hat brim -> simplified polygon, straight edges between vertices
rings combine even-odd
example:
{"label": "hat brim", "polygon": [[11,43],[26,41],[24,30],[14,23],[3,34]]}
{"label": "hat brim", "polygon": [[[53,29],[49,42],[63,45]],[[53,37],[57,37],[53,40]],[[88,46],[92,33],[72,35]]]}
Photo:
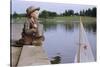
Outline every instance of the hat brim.
{"label": "hat brim", "polygon": [[38,10],[39,12],[40,8],[39,7],[34,10]]}
{"label": "hat brim", "polygon": [[36,8],[36,9],[32,10],[33,13],[35,11],[38,10],[39,12],[40,8]]}
{"label": "hat brim", "polygon": [[40,8],[39,7],[33,10],[28,14],[30,14],[35,11],[38,10],[39,12]]}

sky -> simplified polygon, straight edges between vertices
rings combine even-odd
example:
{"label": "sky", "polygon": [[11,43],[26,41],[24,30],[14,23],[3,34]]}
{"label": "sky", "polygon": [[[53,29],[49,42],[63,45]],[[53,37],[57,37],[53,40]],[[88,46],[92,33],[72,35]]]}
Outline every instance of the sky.
{"label": "sky", "polygon": [[56,12],[59,14],[64,12],[66,10],[71,9],[75,11],[73,12],[79,12],[79,11],[84,9],[85,10],[89,8],[92,8],[96,6],[92,5],[85,5],[75,4],[61,3],[56,3],[44,2],[30,1],[26,1],[16,0],[12,0],[11,5],[11,10],[13,15],[14,12],[21,13],[26,13],[26,9],[30,6],[40,7],[40,12],[44,10],[46,10]]}

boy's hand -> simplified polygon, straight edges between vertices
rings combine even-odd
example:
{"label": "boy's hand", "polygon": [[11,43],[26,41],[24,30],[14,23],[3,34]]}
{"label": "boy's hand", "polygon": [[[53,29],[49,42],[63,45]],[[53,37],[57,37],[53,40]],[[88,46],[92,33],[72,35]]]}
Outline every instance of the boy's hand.
{"label": "boy's hand", "polygon": [[31,31],[36,32],[37,30],[33,28],[32,27]]}

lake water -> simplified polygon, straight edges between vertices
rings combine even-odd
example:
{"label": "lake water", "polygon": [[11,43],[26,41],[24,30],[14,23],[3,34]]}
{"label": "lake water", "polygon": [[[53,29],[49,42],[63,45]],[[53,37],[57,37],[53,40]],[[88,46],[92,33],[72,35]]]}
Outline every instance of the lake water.
{"label": "lake water", "polygon": [[[73,63],[75,58],[77,47],[77,46],[79,42],[79,30],[78,23],[59,23],[57,24],[53,23],[47,24],[49,23],[43,23],[44,27],[44,32],[45,40],[43,46],[46,53],[49,59],[49,61],[50,59],[52,63]],[[96,28],[95,24],[85,24],[84,26],[86,31],[87,37],[89,41],[90,45],[92,49],[93,54],[96,61],[96,30],[95,26]],[[12,37],[11,38],[15,40],[21,38],[21,34],[23,26],[23,24],[12,24],[12,34],[11,32]]]}

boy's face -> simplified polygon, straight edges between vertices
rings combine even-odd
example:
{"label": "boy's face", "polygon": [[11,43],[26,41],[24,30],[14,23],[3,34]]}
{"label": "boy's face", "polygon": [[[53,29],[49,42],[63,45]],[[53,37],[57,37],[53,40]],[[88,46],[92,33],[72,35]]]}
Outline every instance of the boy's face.
{"label": "boy's face", "polygon": [[39,13],[39,11],[37,10],[31,13],[31,17],[36,18],[34,19],[38,19]]}

